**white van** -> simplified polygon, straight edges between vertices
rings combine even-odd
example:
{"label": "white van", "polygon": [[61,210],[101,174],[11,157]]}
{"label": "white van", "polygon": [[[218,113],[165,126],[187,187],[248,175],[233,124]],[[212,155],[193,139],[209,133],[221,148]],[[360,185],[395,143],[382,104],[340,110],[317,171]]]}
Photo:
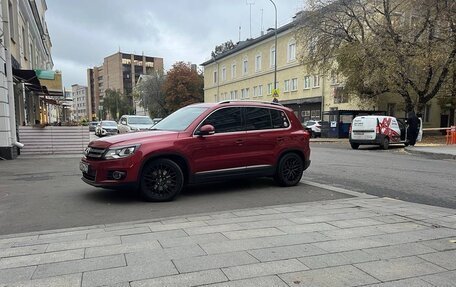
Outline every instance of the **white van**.
{"label": "white van", "polygon": [[[407,134],[407,125],[405,120],[389,116],[359,116],[354,118],[351,127],[350,125],[349,141],[352,148],[356,149],[361,145],[378,145],[384,149],[388,149],[389,144],[401,144],[408,145]],[[419,133],[416,141],[421,141],[422,135],[422,121],[420,117],[419,122]]]}

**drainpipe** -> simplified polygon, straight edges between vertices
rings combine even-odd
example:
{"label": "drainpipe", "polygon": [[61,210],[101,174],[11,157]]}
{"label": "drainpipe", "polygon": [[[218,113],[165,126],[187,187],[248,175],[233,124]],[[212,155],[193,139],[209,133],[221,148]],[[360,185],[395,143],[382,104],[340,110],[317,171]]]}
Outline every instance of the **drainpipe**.
{"label": "drainpipe", "polygon": [[[4,25],[4,33],[6,65],[8,95],[10,122],[10,126],[11,134],[10,138],[13,146],[21,148],[25,145],[17,141],[17,137],[16,118],[14,92],[13,80],[12,67],[12,61],[10,49],[11,43],[10,36],[9,13],[6,13],[5,18],[8,17],[6,22],[5,20],[6,25]],[[2,1],[2,11],[8,11],[8,1]]]}

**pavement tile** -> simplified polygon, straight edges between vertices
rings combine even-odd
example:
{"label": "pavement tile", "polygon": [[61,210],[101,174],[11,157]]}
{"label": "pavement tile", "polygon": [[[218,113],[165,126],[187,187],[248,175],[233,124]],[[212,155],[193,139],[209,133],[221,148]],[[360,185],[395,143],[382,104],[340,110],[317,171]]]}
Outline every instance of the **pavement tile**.
{"label": "pavement tile", "polygon": [[412,222],[403,222],[399,223],[396,223],[376,226],[378,229],[386,233],[393,233],[411,231],[427,229],[429,229],[429,227],[425,225]]}
{"label": "pavement tile", "polygon": [[27,267],[22,267],[6,269],[0,269],[0,284],[9,283],[20,281],[29,280],[32,276],[36,268],[36,266],[29,266]]}
{"label": "pavement tile", "polygon": [[296,258],[304,256],[308,256],[327,253],[325,251],[318,248],[311,244],[301,244],[299,245],[294,245],[277,247],[261,249],[257,249],[248,251],[249,253],[257,259],[262,262],[278,260]]}
{"label": "pavement tile", "polygon": [[148,226],[152,223],[150,222],[146,223],[138,223],[134,224],[130,223],[125,223],[117,224],[113,226],[108,226],[104,228],[104,231],[107,232],[115,231],[119,230],[130,229],[134,229],[144,227],[148,228]]}
{"label": "pavement tile", "polygon": [[233,253],[227,253],[214,255],[210,255],[194,257],[178,259],[173,260],[176,267],[181,273],[186,272],[191,272],[226,267],[235,266],[249,264],[259,262],[253,257],[245,252],[235,252]]}
{"label": "pavement tile", "polygon": [[130,283],[130,287],[160,287],[164,286],[173,287],[189,287],[221,282],[227,281],[228,279],[220,269],[216,269],[212,270],[208,270],[190,273],[181,274],[138,281],[134,281]]}
{"label": "pavement tile", "polygon": [[316,232],[309,232],[309,233],[286,235],[268,237],[256,238],[233,240],[218,242],[204,243],[200,244],[204,251],[209,254],[215,254],[238,251],[258,249],[283,246],[302,244],[328,240],[328,237]]}
{"label": "pavement tile", "polygon": [[198,227],[186,228],[184,230],[187,234],[192,235],[204,234],[221,232],[228,231],[241,230],[246,228],[244,227],[243,227],[238,224],[224,224],[222,225],[215,225]]}
{"label": "pavement tile", "polygon": [[13,244],[13,245],[17,243],[30,241],[38,239],[38,235],[34,235],[24,236],[17,235],[11,234],[13,235],[8,235],[5,237],[0,237],[0,245],[7,244]]}
{"label": "pavement tile", "polygon": [[110,256],[93,258],[76,260],[61,262],[39,265],[36,270],[33,276],[33,279],[49,277],[68,274],[77,273],[95,270],[105,269],[117,267],[126,266],[125,259],[123,255],[113,255],[115,256]]}
{"label": "pavement tile", "polygon": [[161,225],[172,224],[176,224],[188,222],[188,220],[184,217],[178,217],[174,218],[164,219],[160,221],[163,224]]}
{"label": "pavement tile", "polygon": [[76,249],[74,250],[63,251],[55,252],[29,255],[13,257],[4,258],[0,259],[0,269],[12,268],[16,267],[37,265],[42,264],[57,262],[72,260],[82,259],[84,256],[84,249]]}
{"label": "pavement tile", "polygon": [[239,223],[248,222],[267,221],[281,219],[282,219],[286,217],[286,215],[282,213],[277,213],[279,214],[268,214],[264,215],[246,216],[240,217],[233,215],[236,217],[224,218],[205,221],[209,225],[219,225],[224,224]]}
{"label": "pavement tile", "polygon": [[252,229],[246,230],[232,231],[222,232],[223,235],[232,240],[239,239],[240,239],[263,237],[281,235],[285,235],[286,233],[276,228],[263,228],[261,229]]}
{"label": "pavement tile", "polygon": [[393,281],[386,282],[377,284],[367,285],[364,287],[435,287],[435,285],[433,285],[423,280],[416,278],[412,278],[408,279],[405,279]]}
{"label": "pavement tile", "polygon": [[94,233],[90,233],[87,235],[87,239],[91,239],[102,238],[119,236],[124,235],[140,234],[147,233],[151,231],[147,225],[143,227],[129,228],[106,231]]}
{"label": "pavement tile", "polygon": [[379,281],[358,269],[350,265],[342,266],[319,269],[279,275],[289,286],[326,286],[330,287],[335,286],[355,286],[378,283]]}
{"label": "pavement tile", "polygon": [[295,225],[296,224],[292,222],[287,219],[278,219],[274,220],[261,221],[253,222],[248,222],[238,223],[238,225],[243,227],[246,229],[264,228],[273,227],[278,227],[291,225]]}
{"label": "pavement tile", "polygon": [[456,250],[456,237],[448,237],[450,238],[433,239],[435,240],[420,241],[420,244],[430,247],[438,251]]}
{"label": "pavement tile", "polygon": [[330,224],[340,228],[350,228],[354,227],[371,226],[382,224],[384,224],[383,222],[370,218],[362,218],[358,219],[353,219],[336,221],[332,221],[328,222]]}
{"label": "pavement tile", "polygon": [[453,287],[455,286],[456,278],[456,271],[448,271],[450,272],[445,272],[432,275],[428,275],[426,276],[420,277],[420,279],[431,284],[435,286],[442,287]]}
{"label": "pavement tile", "polygon": [[40,245],[36,245],[20,247],[8,248],[4,249],[0,249],[0,258],[7,257],[36,254],[39,253],[45,253],[47,246],[48,248],[48,244],[42,244]]}
{"label": "pavement tile", "polygon": [[127,243],[140,242],[157,240],[162,239],[167,239],[179,237],[187,237],[188,235],[182,230],[172,230],[168,231],[154,232],[149,233],[130,235],[121,236],[121,239],[122,243]]}
{"label": "pavement tile", "polygon": [[255,211],[257,210],[253,210],[253,209],[251,210],[247,210],[233,211],[232,213],[237,216],[241,217],[250,216],[261,215]]}
{"label": "pavement tile", "polygon": [[207,287],[288,287],[288,285],[283,282],[278,276],[267,276],[263,277],[260,277],[248,279],[232,281],[222,283],[207,285],[204,286]]}
{"label": "pavement tile", "polygon": [[86,272],[83,275],[82,283],[81,287],[88,287],[104,285],[110,285],[118,283],[128,282],[176,274],[178,273],[171,261],[163,261],[159,264],[147,265],[139,265],[122,267]]}
{"label": "pavement tile", "polygon": [[211,242],[216,242],[220,243],[229,240],[225,236],[220,233],[210,233],[212,234],[207,234],[195,235],[184,237],[175,238],[161,239],[159,241],[161,245],[165,248],[181,246],[187,245],[200,244]]}
{"label": "pavement tile", "polygon": [[402,244],[375,248],[365,249],[363,251],[374,256],[379,259],[390,259],[394,258],[405,257],[422,254],[431,253],[435,252],[435,250],[429,247],[423,245],[419,243],[408,243],[406,244]]}
{"label": "pavement tile", "polygon": [[214,218],[209,215],[201,215],[199,216],[190,216],[185,218],[189,221],[202,221],[211,220]]}
{"label": "pavement tile", "polygon": [[201,221],[194,221],[192,222],[188,222],[161,224],[162,225],[157,224],[153,224],[149,225],[150,230],[153,232],[159,231],[174,230],[192,227],[208,226],[205,222]]}
{"label": "pavement tile", "polygon": [[449,270],[456,270],[456,250],[451,250],[453,251],[447,251],[428,254],[420,255],[419,257],[442,267]]}
{"label": "pavement tile", "polygon": [[408,218],[396,215],[385,215],[383,216],[375,217],[375,220],[390,224],[392,223],[396,223],[407,222],[411,220]]}
{"label": "pavement tile", "polygon": [[446,270],[438,266],[415,256],[411,257],[408,257],[393,259],[362,263],[355,264],[353,265],[374,277],[382,281],[388,281],[402,279],[436,273],[446,271]]}
{"label": "pavement tile", "polygon": [[440,228],[431,228],[433,229],[416,230],[412,231],[395,233],[377,236],[377,239],[389,244],[396,244],[414,242],[429,240],[449,237],[456,236],[456,229]]}
{"label": "pavement tile", "polygon": [[339,239],[337,240],[364,237],[375,235],[385,234],[385,232],[379,229],[377,225],[375,226],[368,226],[349,228],[330,230],[324,230],[320,232],[332,239]]}
{"label": "pavement tile", "polygon": [[312,256],[309,256],[298,258],[299,260],[311,269],[316,269],[330,267],[338,266],[371,261],[378,260],[377,257],[360,250],[355,250],[351,251],[348,251],[336,253],[324,254]]}
{"label": "pavement tile", "polygon": [[9,283],[5,285],[1,284],[0,283],[0,287],[48,287],[52,286],[67,287],[81,287],[82,273],[73,274],[61,276],[45,278],[41,279],[22,281],[18,281],[13,283]]}
{"label": "pavement tile", "polygon": [[280,213],[280,211],[278,211],[273,208],[260,208],[262,209],[257,209],[255,210],[259,215],[274,214]]}
{"label": "pavement tile", "polygon": [[161,249],[161,246],[156,239],[151,241],[137,242],[119,244],[106,246],[102,246],[86,248],[85,253],[86,258],[103,256],[119,254],[126,253],[141,252],[145,252],[156,249]]}
{"label": "pavement tile", "polygon": [[211,216],[214,220],[219,219],[235,218],[238,217],[231,212],[226,212],[224,213],[219,213],[211,215]]}
{"label": "pavement tile", "polygon": [[50,252],[66,250],[84,248],[92,247],[97,246],[103,246],[120,244],[121,242],[120,236],[115,236],[117,237],[99,238],[93,239],[83,240],[72,242],[51,243],[48,247],[46,251],[46,252]]}
{"label": "pavement tile", "polygon": [[235,266],[226,268],[221,269],[230,280],[235,280],[271,275],[275,275],[285,273],[301,271],[308,270],[309,268],[296,259],[289,259],[285,260],[282,260],[267,262],[239,266]]}
{"label": "pavement tile", "polygon": [[309,216],[309,214],[302,215],[304,216],[294,218],[294,216],[288,219],[298,224],[314,223],[321,222],[325,222],[343,220],[355,219],[373,217],[378,216],[378,213],[373,212],[369,211],[356,211],[358,212],[344,213],[340,213],[323,215],[311,216]]}
{"label": "pavement tile", "polygon": [[128,265],[141,265],[154,264],[161,260],[170,260],[183,258],[200,256],[207,255],[199,246],[195,244],[196,245],[188,245],[181,247],[177,247],[138,252],[136,253],[129,253],[125,255]]}
{"label": "pavement tile", "polygon": [[359,238],[354,238],[321,242],[314,243],[315,246],[324,250],[328,252],[338,252],[354,250],[369,248],[384,246],[389,245],[389,243],[370,237],[363,237]]}
{"label": "pavement tile", "polygon": [[283,231],[288,234],[293,234],[309,232],[319,231],[338,230],[339,228],[336,227],[327,223],[313,223],[309,224],[305,224],[299,225],[295,224],[291,225],[283,225],[279,227],[278,228],[278,229]]}
{"label": "pavement tile", "polygon": [[103,232],[104,228],[89,229],[87,228],[88,229],[75,230],[63,232],[59,232],[61,231],[45,234],[40,234],[37,240],[54,239],[65,237],[69,237],[79,235],[86,235],[90,233],[94,233]]}
{"label": "pavement tile", "polygon": [[58,237],[51,238],[37,239],[28,241],[18,242],[13,245],[15,247],[20,247],[36,245],[47,244],[55,243],[68,242],[73,242],[77,241],[84,240],[87,238],[87,234],[79,234],[77,235],[73,235]]}

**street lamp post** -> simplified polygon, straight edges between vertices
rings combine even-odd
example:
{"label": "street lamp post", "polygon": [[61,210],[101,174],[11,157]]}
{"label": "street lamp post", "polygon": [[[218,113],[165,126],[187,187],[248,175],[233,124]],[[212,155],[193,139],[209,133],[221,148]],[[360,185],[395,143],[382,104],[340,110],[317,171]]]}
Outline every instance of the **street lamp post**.
{"label": "street lamp post", "polygon": [[275,31],[274,29],[275,35],[275,40],[274,51],[275,49],[274,58],[274,89],[276,93],[277,87],[277,48],[277,9],[276,5],[273,0],[268,0],[273,4],[275,11]]}

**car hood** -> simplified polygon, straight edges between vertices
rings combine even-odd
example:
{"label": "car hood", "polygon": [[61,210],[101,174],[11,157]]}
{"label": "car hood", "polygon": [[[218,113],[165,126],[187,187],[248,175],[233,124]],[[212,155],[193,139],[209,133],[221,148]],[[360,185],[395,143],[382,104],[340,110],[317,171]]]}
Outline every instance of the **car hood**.
{"label": "car hood", "polygon": [[133,129],[148,129],[152,126],[154,125],[152,124],[129,124],[129,126]]}
{"label": "car hood", "polygon": [[113,146],[121,146],[139,144],[146,142],[165,140],[173,139],[177,138],[179,133],[174,131],[143,131],[145,132],[128,133],[124,134],[116,135],[109,137],[95,140],[90,142],[88,146],[99,148],[105,148]]}

